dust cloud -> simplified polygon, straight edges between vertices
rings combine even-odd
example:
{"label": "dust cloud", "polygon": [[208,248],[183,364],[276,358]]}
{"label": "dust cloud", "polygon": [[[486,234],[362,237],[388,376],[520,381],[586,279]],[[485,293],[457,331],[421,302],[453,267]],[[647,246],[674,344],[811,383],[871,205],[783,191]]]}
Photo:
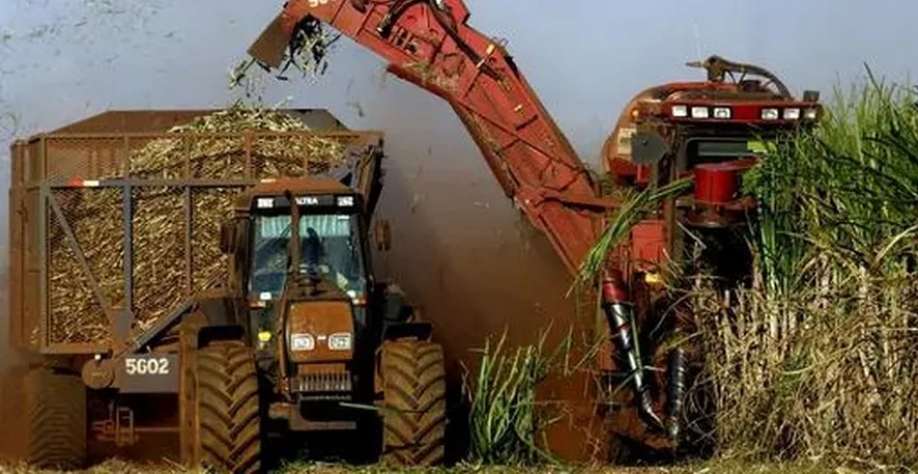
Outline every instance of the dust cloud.
{"label": "dust cloud", "polygon": [[[23,372],[22,360],[9,344],[9,298],[8,271],[5,264],[0,277],[0,418],[3,422],[3,426],[0,430],[0,459],[16,459],[23,451],[22,442],[25,438],[21,429],[23,410],[21,386],[18,382]],[[7,251],[5,245],[2,251]]]}
{"label": "dust cloud", "polygon": [[[10,333],[9,256],[9,196],[8,192],[10,179],[8,159],[0,161],[0,187],[5,191],[0,194],[0,221],[3,231],[0,235],[0,420],[4,420],[4,425],[0,432],[0,458],[13,457],[22,450],[18,444],[22,440],[21,432],[8,429],[10,421],[22,413],[18,389],[13,372],[21,368],[23,360],[12,347],[10,341]],[[4,147],[17,132],[15,120],[5,106],[0,88],[0,147]],[[0,70],[0,81],[4,76],[4,71]],[[5,154],[0,151],[0,157]]]}
{"label": "dust cloud", "polygon": [[[9,306],[8,269],[5,263],[0,271],[0,374],[11,362],[14,354],[10,347],[9,340]],[[0,248],[3,252],[7,252],[6,246]],[[3,227],[8,229],[8,225]]]}
{"label": "dust cloud", "polygon": [[[2,225],[3,233],[0,237],[0,419],[3,423],[0,427],[0,459],[16,459],[23,451],[24,432],[16,427],[23,425],[23,402],[20,380],[26,369],[25,361],[17,351],[12,347],[10,339],[10,289],[9,285],[10,271],[8,266],[9,260],[9,195],[4,191],[0,196],[0,221]],[[0,172],[0,187],[6,191],[9,187],[9,161],[0,161],[0,166],[4,167]],[[1,130],[12,132],[12,128]],[[0,112],[2,112],[2,102],[0,102]],[[0,140],[1,146],[4,140]]]}
{"label": "dust cloud", "polygon": [[[8,276],[9,272],[5,264],[0,272],[0,380],[8,368],[14,365],[17,359],[17,355],[11,346],[9,338],[9,331],[10,327],[9,320],[9,293]],[[7,252],[6,246],[3,246],[2,251]]]}

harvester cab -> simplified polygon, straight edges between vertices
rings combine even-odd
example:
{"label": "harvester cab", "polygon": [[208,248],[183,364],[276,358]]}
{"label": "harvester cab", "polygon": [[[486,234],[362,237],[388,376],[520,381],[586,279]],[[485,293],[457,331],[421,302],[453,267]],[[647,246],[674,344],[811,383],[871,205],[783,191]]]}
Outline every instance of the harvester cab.
{"label": "harvester cab", "polygon": [[693,194],[678,200],[678,208],[686,211],[680,220],[689,227],[722,228],[732,226],[745,220],[745,214],[755,203],[739,196],[741,174],[751,168],[766,152],[766,143],[785,133],[816,125],[821,110],[818,91],[806,91],[798,101],[782,81],[771,72],[758,66],[734,62],[715,55],[705,60],[686,63],[690,67],[705,69],[706,81],[669,83],[646,89],[632,99],[621,115],[603,150],[605,169],[619,181],[642,188],[650,184],[661,185],[690,175],[695,178]]}

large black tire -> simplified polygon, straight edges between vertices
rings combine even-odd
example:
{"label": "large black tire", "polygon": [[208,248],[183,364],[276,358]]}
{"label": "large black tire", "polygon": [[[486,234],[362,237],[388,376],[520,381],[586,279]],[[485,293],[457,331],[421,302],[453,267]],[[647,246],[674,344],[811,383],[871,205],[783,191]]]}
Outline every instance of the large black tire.
{"label": "large black tire", "polygon": [[261,472],[261,415],[257,374],[253,351],[242,342],[232,341],[219,341],[200,349],[197,356],[197,392],[198,440],[202,467],[224,473],[252,473]]}
{"label": "large black tire", "polygon": [[80,469],[85,465],[87,449],[87,421],[86,388],[81,378],[77,375],[56,373],[49,368],[30,369],[25,382],[28,417],[28,438],[26,460],[32,466],[43,469],[74,470]]}
{"label": "large black tire", "polygon": [[397,341],[383,343],[381,354],[381,367],[383,382],[384,408],[383,413],[383,446],[382,459],[384,463],[396,466],[431,466],[441,464],[445,456],[447,410],[446,403],[446,387],[443,348],[438,344],[421,341]]}

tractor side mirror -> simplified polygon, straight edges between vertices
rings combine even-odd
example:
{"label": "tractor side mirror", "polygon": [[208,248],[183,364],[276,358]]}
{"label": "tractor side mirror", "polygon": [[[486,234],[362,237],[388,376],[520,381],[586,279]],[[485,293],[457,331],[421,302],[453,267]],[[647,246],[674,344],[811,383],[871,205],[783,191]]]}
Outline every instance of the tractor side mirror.
{"label": "tractor side mirror", "polygon": [[819,102],[820,96],[819,91],[811,90],[806,90],[803,94],[803,102]]}
{"label": "tractor side mirror", "polygon": [[225,255],[233,253],[235,245],[236,229],[235,222],[231,220],[232,221],[227,221],[221,222],[220,231],[220,250]]}
{"label": "tractor side mirror", "polygon": [[631,153],[633,162],[638,165],[653,165],[660,161],[669,151],[669,147],[665,138],[659,134],[654,132],[638,132],[631,136]]}
{"label": "tractor side mirror", "polygon": [[376,219],[373,232],[373,236],[377,250],[382,251],[387,251],[391,249],[391,229],[388,220],[382,219]]}

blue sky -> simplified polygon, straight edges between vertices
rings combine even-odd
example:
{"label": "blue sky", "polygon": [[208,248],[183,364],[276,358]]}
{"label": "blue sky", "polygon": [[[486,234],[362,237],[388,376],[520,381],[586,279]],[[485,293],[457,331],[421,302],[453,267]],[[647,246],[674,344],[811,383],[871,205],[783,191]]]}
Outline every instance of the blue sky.
{"label": "blue sky", "polygon": [[[687,60],[713,53],[766,65],[779,73],[795,91],[810,88],[828,89],[840,78],[845,82],[859,75],[866,60],[877,70],[894,77],[904,77],[918,58],[918,48],[909,48],[917,4],[903,0],[832,2],[827,0],[754,2],[735,0],[702,0],[625,2],[520,0],[466,0],[472,12],[472,23],[485,32],[509,39],[511,52],[555,117],[583,154],[591,158],[625,100],[646,85],[692,75],[693,71],[681,66]],[[19,113],[28,132],[51,127],[107,107],[191,107],[226,103],[226,73],[282,2],[249,2],[157,0],[137,2],[106,0],[6,0],[0,3],[0,45],[0,107]],[[370,53],[348,44],[338,50],[331,72],[317,88],[297,83],[273,88],[274,98],[293,96],[297,104],[327,105],[352,126],[378,126],[368,106],[387,107],[425,93],[404,86],[380,90],[380,64]],[[346,103],[358,101],[371,116],[361,121]],[[420,113],[439,117],[450,114],[444,105]]]}
{"label": "blue sky", "polygon": [[[518,65],[584,158],[592,160],[626,100],[649,84],[701,76],[683,62],[715,53],[736,60],[759,63],[779,74],[794,92],[819,88],[826,97],[832,86],[861,79],[865,60],[874,70],[895,79],[906,78],[918,62],[918,48],[913,45],[918,3],[904,0],[840,1],[643,0],[639,2],[567,0],[466,0],[472,12],[471,23],[488,34],[507,38]],[[392,78],[383,79],[381,63],[369,52],[346,42],[335,52],[329,73],[314,87],[300,82],[272,84],[269,96],[275,102],[289,96],[296,107],[328,107],[351,127],[385,129],[392,162],[384,205],[394,224],[396,251],[380,265],[410,288],[420,288],[432,279],[447,280],[423,296],[434,307],[457,306],[446,311],[473,324],[488,318],[489,302],[499,297],[518,310],[551,313],[559,304],[552,295],[565,278],[556,260],[517,226],[518,218],[489,175],[474,145],[447,106],[432,96]],[[17,113],[21,135],[55,127],[108,108],[191,108],[226,105],[233,97],[227,89],[228,71],[278,9],[282,1],[154,0],[3,0],[0,4],[0,111]],[[520,280],[513,290],[484,288],[472,281],[509,281]],[[524,274],[547,275],[540,281],[520,278]],[[417,256],[439,254],[435,264]],[[413,257],[412,263],[398,263],[398,257]]]}

